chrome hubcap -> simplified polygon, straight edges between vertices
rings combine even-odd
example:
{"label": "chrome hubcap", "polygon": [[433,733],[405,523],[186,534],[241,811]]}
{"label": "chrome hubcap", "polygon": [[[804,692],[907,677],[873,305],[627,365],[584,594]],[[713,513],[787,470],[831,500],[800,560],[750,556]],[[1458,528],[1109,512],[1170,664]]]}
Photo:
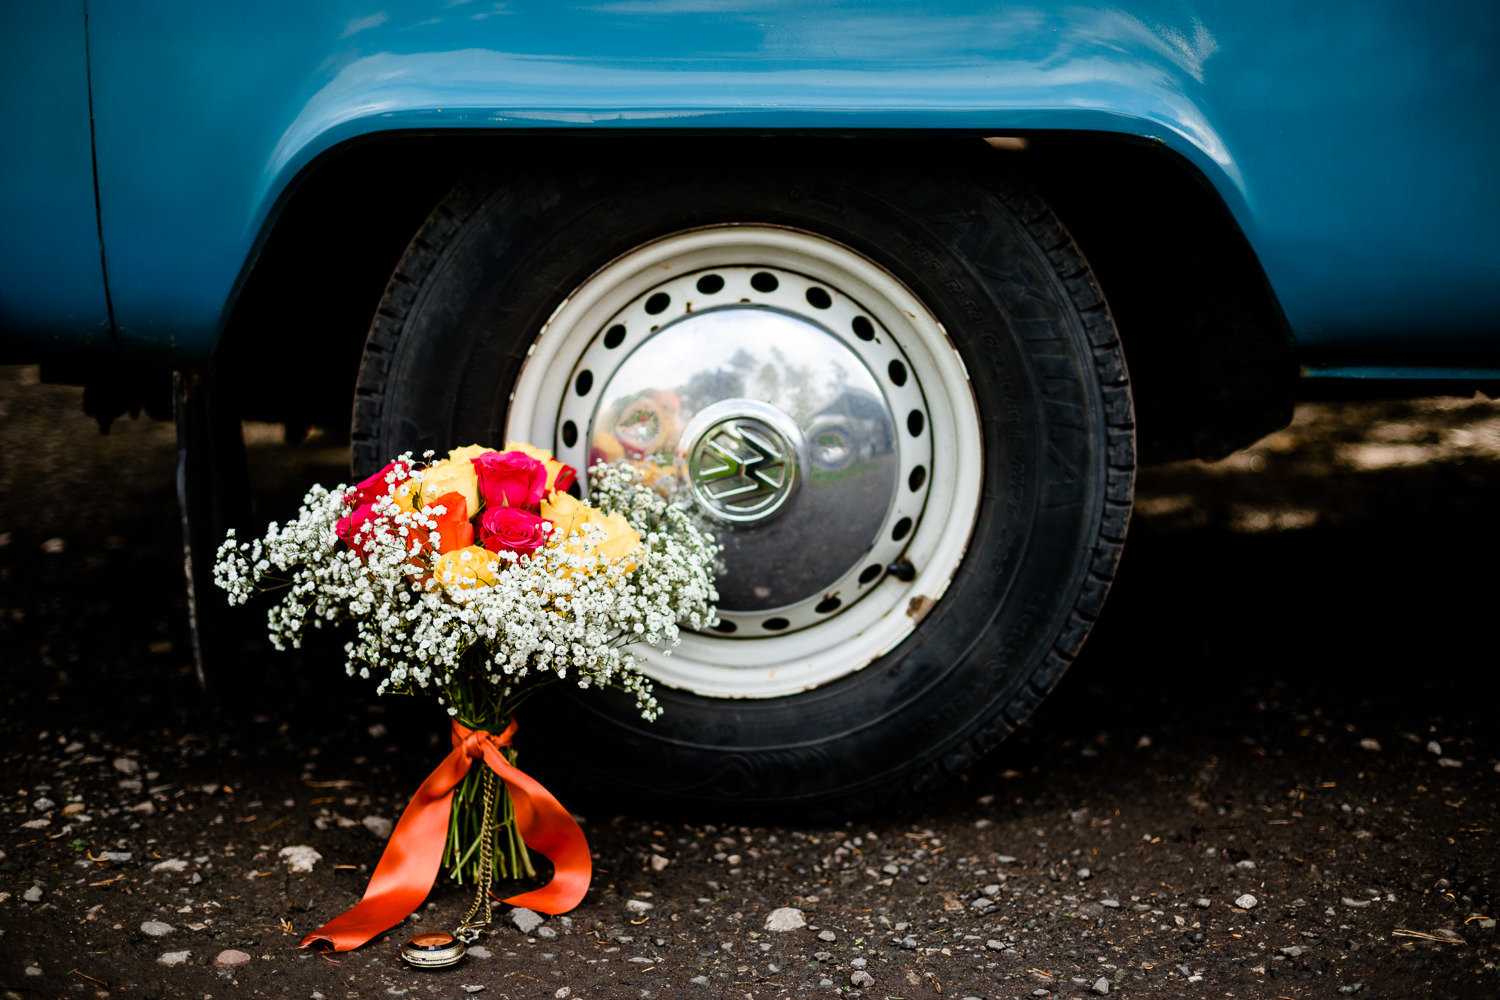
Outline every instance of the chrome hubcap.
{"label": "chrome hubcap", "polygon": [[573,392],[561,409],[566,427],[587,427],[588,460],[628,458],[646,470],[660,489],[689,489],[719,528],[725,571],[719,575],[721,634],[747,638],[802,629],[844,612],[878,584],[883,567],[897,557],[925,502],[931,450],[927,434],[898,433],[897,412],[919,430],[927,424],[926,407],[904,356],[861,304],[825,282],[779,267],[728,266],[692,272],[644,289],[605,322],[572,374]]}

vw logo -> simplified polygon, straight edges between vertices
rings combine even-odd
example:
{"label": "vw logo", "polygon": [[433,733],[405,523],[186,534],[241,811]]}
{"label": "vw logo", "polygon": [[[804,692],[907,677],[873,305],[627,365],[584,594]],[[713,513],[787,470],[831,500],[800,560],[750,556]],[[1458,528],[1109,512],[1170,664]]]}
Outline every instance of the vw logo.
{"label": "vw logo", "polygon": [[747,406],[745,401],[730,414],[719,408],[712,421],[693,421],[699,426],[688,428],[685,459],[687,477],[696,498],[710,513],[721,520],[743,524],[764,520],[781,508],[798,486],[801,456],[800,433],[786,416],[765,405]]}

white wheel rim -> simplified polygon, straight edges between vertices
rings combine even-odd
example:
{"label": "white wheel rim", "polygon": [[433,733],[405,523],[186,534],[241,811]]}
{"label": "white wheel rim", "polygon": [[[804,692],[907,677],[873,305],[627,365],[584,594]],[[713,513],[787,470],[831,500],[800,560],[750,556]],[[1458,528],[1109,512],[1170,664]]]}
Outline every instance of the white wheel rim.
{"label": "white wheel rim", "polygon": [[[843,336],[871,367],[883,349],[910,368],[910,385],[894,386],[884,378],[881,387],[900,414],[913,393],[919,394],[925,419],[923,433],[902,444],[901,477],[919,463],[927,467],[920,507],[899,544],[882,534],[876,554],[896,552],[917,570],[909,582],[888,574],[861,587],[849,604],[830,617],[820,618],[806,601],[791,607],[792,628],[774,635],[747,625],[733,637],[686,633],[672,653],[639,646],[644,672],[662,684],[715,698],[768,698],[813,689],[859,670],[899,645],[944,593],[958,568],[971,535],[980,500],[982,463],[979,415],[964,366],[935,316],[901,281],[850,248],[811,233],[767,226],[728,225],[686,231],[643,245],[605,265],[562,302],[536,338],[513,389],[506,438],[550,445],[559,458],[584,471],[588,455],[588,431],[564,441],[563,426],[578,427],[581,402],[574,382],[580,369],[601,369],[604,332],[654,292],[702,272],[765,268],[829,288],[842,309],[848,302],[875,322],[882,335],[862,344]],[[824,323],[839,310],[826,308],[807,319]],[[839,578],[845,586],[866,562],[862,559]],[[767,303],[773,309],[795,309],[791,298]],[[763,611],[725,616],[748,623]],[[903,489],[901,503],[914,503]]]}

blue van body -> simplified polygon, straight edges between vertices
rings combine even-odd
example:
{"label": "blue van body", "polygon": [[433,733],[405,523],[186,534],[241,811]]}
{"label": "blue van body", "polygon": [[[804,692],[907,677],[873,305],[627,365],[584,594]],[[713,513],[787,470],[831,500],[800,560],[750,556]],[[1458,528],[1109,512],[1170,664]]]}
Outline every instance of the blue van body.
{"label": "blue van body", "polygon": [[[863,129],[1004,136],[1099,132],[1158,142],[1194,169],[1233,217],[1263,269],[1299,357],[1318,359],[1310,373],[1493,377],[1500,368],[1500,201],[1494,178],[1500,155],[1500,6],[1489,2],[1241,3],[1138,0],[1102,7],[1057,3],[723,0],[510,0],[198,3],[187,0],[75,0],[0,8],[0,126],[8,145],[0,164],[0,327],[5,361],[120,357],[187,368],[204,365],[288,193],[332,149],[380,134],[542,130],[841,133]],[[1401,361],[1373,369],[1364,360],[1373,355]]]}

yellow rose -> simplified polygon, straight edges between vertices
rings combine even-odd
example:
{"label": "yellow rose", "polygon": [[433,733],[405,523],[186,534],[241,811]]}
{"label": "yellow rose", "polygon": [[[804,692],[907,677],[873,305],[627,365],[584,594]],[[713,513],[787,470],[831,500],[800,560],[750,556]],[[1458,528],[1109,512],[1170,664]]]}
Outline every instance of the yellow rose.
{"label": "yellow rose", "polygon": [[396,485],[391,494],[392,498],[400,510],[411,513],[416,507],[416,501],[419,489],[418,485],[414,480],[408,479]]}
{"label": "yellow rose", "polygon": [[547,477],[545,487],[547,494],[559,488],[558,479],[563,470],[569,470],[565,481],[560,488],[566,490],[576,478],[576,473],[568,466],[554,458],[549,450],[537,448],[524,442],[507,442],[504,451],[519,451],[536,460],[542,462],[546,469]]}
{"label": "yellow rose", "polygon": [[499,568],[499,560],[497,556],[479,545],[451,551],[440,556],[434,574],[439,583],[449,589],[471,589],[479,586],[495,584]]}
{"label": "yellow rose", "polygon": [[[551,544],[564,546],[567,552],[587,556],[596,553],[618,564],[620,569],[627,572],[635,568],[636,562],[628,558],[640,547],[640,536],[622,515],[607,515],[567,494],[555,493],[540,505],[541,516],[554,524]],[[603,533],[603,539],[594,548],[582,535],[586,524],[596,525]],[[573,536],[575,531],[581,532],[579,536]]]}
{"label": "yellow rose", "polygon": [[463,496],[467,505],[467,516],[472,517],[479,511],[479,494],[477,473],[469,458],[451,457],[432,464],[422,473],[421,500],[424,505],[434,503],[443,493],[456,492]]}
{"label": "yellow rose", "polygon": [[641,540],[639,535],[622,515],[606,515],[600,514],[590,520],[605,529],[608,537],[597,548],[598,553],[619,564],[621,569],[626,572],[635,568],[636,562],[628,557],[634,555],[640,546]]}
{"label": "yellow rose", "polygon": [[468,462],[484,454],[494,451],[496,450],[475,444],[454,449],[449,452],[446,460],[453,461],[463,461]]}

